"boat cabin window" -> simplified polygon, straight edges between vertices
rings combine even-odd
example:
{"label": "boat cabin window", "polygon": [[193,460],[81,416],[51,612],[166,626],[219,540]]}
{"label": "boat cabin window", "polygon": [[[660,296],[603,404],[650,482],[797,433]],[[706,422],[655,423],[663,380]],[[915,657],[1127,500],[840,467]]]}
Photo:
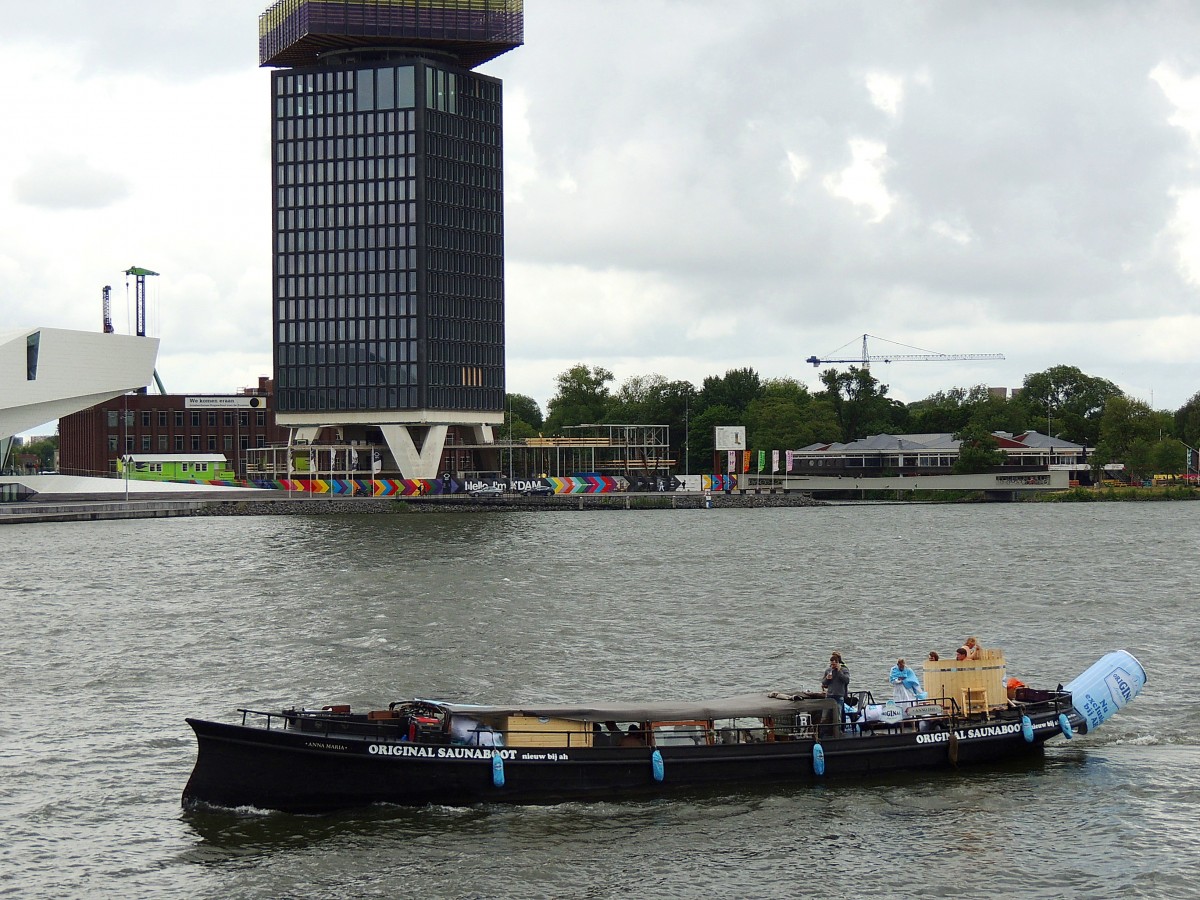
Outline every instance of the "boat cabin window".
{"label": "boat cabin window", "polygon": [[712,735],[709,721],[693,720],[692,721],[652,722],[652,729],[655,746],[700,746],[712,743]]}
{"label": "boat cabin window", "polygon": [[741,717],[732,719],[715,720],[713,729],[716,743],[725,744],[756,743],[768,740],[768,731],[769,727],[762,718]]}

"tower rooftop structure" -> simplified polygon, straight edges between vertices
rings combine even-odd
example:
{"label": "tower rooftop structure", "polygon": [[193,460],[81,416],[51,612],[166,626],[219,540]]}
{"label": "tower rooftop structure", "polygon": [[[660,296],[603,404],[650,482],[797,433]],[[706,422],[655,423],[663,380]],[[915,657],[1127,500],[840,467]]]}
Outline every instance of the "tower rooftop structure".
{"label": "tower rooftop structure", "polygon": [[358,49],[408,49],[444,53],[464,68],[473,68],[523,44],[523,0],[279,0],[259,17],[260,66],[269,67],[291,67],[313,65],[326,53],[344,53]]}

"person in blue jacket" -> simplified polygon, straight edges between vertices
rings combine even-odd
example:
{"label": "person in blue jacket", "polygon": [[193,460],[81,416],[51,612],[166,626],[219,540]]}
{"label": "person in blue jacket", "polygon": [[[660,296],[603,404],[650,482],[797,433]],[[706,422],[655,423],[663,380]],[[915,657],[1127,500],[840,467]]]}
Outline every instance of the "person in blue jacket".
{"label": "person in blue jacket", "polygon": [[914,670],[906,666],[905,660],[901,657],[892,668],[889,677],[889,681],[893,686],[893,699],[897,702],[906,702],[910,703],[916,700],[922,689],[918,678]]}

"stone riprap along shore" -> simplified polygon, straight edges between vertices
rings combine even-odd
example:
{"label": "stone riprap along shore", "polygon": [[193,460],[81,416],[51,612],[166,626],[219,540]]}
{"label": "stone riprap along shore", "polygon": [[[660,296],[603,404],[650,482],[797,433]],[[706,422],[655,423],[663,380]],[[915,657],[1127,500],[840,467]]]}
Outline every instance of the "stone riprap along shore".
{"label": "stone riprap along shore", "polygon": [[[494,498],[474,498],[463,496],[393,499],[365,498],[312,498],[244,499],[207,502],[192,515],[266,515],[391,514],[522,510],[551,512],[562,511],[664,509],[702,509],[707,505],[704,494],[675,492],[671,493],[621,494],[582,494],[542,497],[506,496]],[[711,494],[712,508],[810,507],[827,505],[803,493],[749,494]]]}

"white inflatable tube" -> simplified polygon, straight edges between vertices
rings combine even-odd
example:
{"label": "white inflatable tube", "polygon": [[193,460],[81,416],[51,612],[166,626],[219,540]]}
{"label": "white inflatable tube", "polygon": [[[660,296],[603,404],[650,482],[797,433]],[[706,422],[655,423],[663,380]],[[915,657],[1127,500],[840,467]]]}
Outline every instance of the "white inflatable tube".
{"label": "white inflatable tube", "polygon": [[1087,732],[1100,725],[1137,696],[1148,680],[1145,671],[1137,659],[1125,650],[1116,650],[1107,654],[1070,682],[1063,689],[1071,692],[1073,709],[1087,722]]}

